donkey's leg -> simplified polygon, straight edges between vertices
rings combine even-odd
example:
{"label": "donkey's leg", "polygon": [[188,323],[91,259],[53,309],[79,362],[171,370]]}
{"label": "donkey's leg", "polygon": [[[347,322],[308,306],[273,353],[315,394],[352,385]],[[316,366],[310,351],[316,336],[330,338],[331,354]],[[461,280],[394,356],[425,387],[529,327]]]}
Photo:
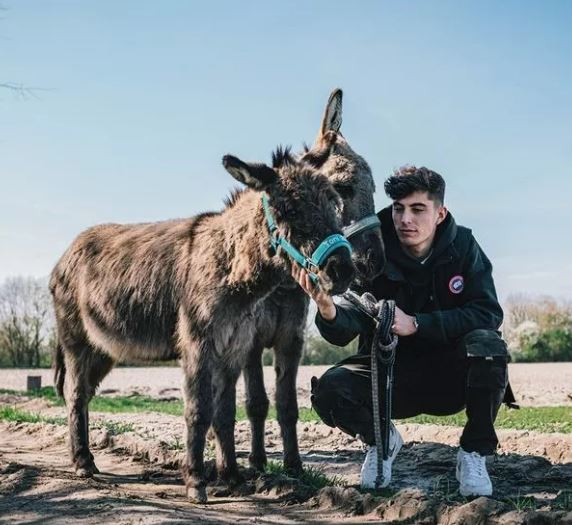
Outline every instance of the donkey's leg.
{"label": "donkey's leg", "polygon": [[264,442],[265,430],[265,421],[268,413],[269,403],[268,397],[265,389],[263,377],[263,371],[261,359],[263,348],[262,346],[254,346],[248,357],[247,363],[243,371],[245,383],[246,401],[246,411],[250,422],[251,430],[251,451],[249,455],[249,462],[252,467],[259,471],[263,471],[267,462]]}
{"label": "donkey's leg", "polygon": [[[97,388],[101,382],[111,370],[116,362],[109,356],[95,351],[92,355],[91,365],[89,370],[88,379],[89,386],[88,399],[88,404],[95,394]],[[88,442],[89,444],[89,410],[86,406],[86,422]],[[94,460],[93,454],[90,451],[90,456],[93,462]],[[96,472],[100,472],[99,471],[96,466]]]}
{"label": "donkey's leg", "polygon": [[298,411],[296,387],[296,378],[303,347],[303,336],[295,330],[288,333],[282,333],[275,343],[274,349],[275,353],[276,389],[276,404],[277,416],[283,441],[284,453],[284,465],[287,470],[296,473],[300,473],[302,469],[302,464],[299,453],[296,426],[298,418]]}
{"label": "donkey's leg", "polygon": [[[97,384],[101,378],[105,376],[113,364],[111,359],[86,345],[78,351],[65,351],[66,373],[64,388],[65,399],[68,411],[68,421],[70,437],[70,449],[72,462],[77,474],[82,477],[90,477],[98,471],[89,448],[89,425],[88,404],[95,391],[93,384]],[[94,383],[90,381],[96,379]]]}
{"label": "donkey's leg", "polygon": [[192,502],[203,503],[207,501],[205,472],[204,467],[204,451],[206,436],[212,420],[212,386],[209,354],[198,344],[193,343],[184,351],[182,363],[184,374],[183,389],[185,404],[185,418],[187,430],[186,441],[186,459],[182,469],[186,485],[187,496]]}
{"label": "donkey's leg", "polygon": [[213,368],[213,393],[214,403],[213,426],[216,442],[216,461],[218,478],[232,486],[242,481],[238,471],[238,467],[236,458],[234,434],[236,410],[236,383],[240,373],[240,368],[231,368],[220,363]]}

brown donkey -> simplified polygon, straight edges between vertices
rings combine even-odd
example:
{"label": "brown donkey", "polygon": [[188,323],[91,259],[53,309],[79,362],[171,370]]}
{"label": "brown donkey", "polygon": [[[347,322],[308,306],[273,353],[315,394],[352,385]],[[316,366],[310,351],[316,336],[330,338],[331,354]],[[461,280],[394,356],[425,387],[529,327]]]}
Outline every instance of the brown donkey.
{"label": "brown donkey", "polygon": [[[116,362],[126,359],[163,359],[180,357],[184,373],[185,418],[187,426],[185,463],[183,469],[189,499],[200,502],[206,501],[205,477],[203,456],[206,434],[212,422],[217,450],[216,461],[219,477],[230,484],[239,480],[234,443],[235,409],[235,384],[259,327],[267,316],[265,299],[285,282],[290,282],[290,258],[280,249],[275,257],[269,249],[270,238],[260,195],[266,195],[279,232],[308,257],[325,238],[341,231],[338,215],[339,197],[328,180],[316,172],[327,159],[337,137],[332,133],[322,149],[297,161],[284,150],[274,154],[274,168],[261,164],[247,164],[234,157],[225,156],[222,163],[232,176],[250,188],[235,195],[222,212],[204,214],[188,219],[133,225],[108,224],[90,228],[78,236],[53,270],[50,285],[55,307],[58,337],[56,360],[56,385],[68,408],[71,457],[78,476],[92,476],[97,470],[89,449],[88,426],[88,404],[97,386]],[[320,286],[329,294],[338,294],[346,290],[354,275],[354,267],[348,250],[341,248],[331,253],[318,273]]]}
{"label": "brown donkey", "polygon": [[[244,370],[246,390],[246,407],[252,430],[250,465],[259,470],[263,469],[267,461],[264,444],[264,426],[269,404],[263,381],[261,358],[263,348],[274,348],[274,364],[276,375],[276,406],[284,447],[284,465],[289,470],[297,473],[301,468],[296,431],[298,415],[296,388],[296,376],[304,342],[304,330],[309,300],[307,296],[294,281],[286,281],[265,299],[265,316],[258,320],[256,335],[252,340],[252,346],[248,351],[248,360]],[[345,234],[350,240],[354,248],[352,256],[358,272],[358,285],[380,273],[385,263],[383,244],[375,210],[373,196],[375,185],[370,168],[365,160],[352,149],[339,131],[342,123],[342,90],[336,89],[330,95],[315,144],[302,155],[314,156],[323,150],[325,143],[333,133],[338,136],[332,152],[320,170],[330,181],[343,200],[339,213]]]}

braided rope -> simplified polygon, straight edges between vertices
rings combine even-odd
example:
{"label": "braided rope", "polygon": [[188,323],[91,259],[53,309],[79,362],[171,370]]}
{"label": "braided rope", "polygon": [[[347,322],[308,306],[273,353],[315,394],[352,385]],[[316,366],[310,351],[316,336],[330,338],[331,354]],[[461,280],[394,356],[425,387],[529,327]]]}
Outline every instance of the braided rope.
{"label": "braided rope", "polygon": [[[375,321],[375,328],[371,351],[371,360],[372,402],[374,425],[374,436],[377,454],[377,472],[375,484],[376,490],[383,485],[383,461],[388,459],[390,454],[389,445],[392,406],[393,368],[398,337],[390,332],[394,322],[395,312],[395,300],[386,300],[376,301],[373,295],[366,293],[360,296],[350,291],[343,294],[344,298],[353,304]],[[384,427],[382,430],[382,422],[380,402],[379,367],[380,362],[385,369],[385,386]]]}
{"label": "braided rope", "polygon": [[[378,321],[372,343],[371,355],[372,385],[372,401],[374,425],[374,434],[377,457],[377,473],[375,483],[376,490],[383,485],[383,461],[388,459],[390,454],[389,445],[392,404],[393,367],[395,359],[395,352],[398,340],[397,336],[391,333],[391,327],[394,321],[395,313],[395,301],[379,301]],[[382,432],[382,420],[380,407],[379,362],[386,370],[385,378],[384,415],[383,421],[384,427]]]}

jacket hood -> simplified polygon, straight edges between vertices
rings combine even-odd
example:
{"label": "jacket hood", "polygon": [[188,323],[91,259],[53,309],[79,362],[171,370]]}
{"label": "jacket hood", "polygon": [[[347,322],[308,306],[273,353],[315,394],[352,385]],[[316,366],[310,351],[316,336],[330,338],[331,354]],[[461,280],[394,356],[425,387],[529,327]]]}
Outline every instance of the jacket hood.
{"label": "jacket hood", "polygon": [[381,229],[385,246],[388,263],[388,272],[391,272],[393,266],[391,262],[404,269],[414,271],[419,270],[423,267],[430,267],[444,255],[450,248],[457,235],[458,227],[451,213],[447,213],[447,217],[437,228],[431,254],[427,262],[423,265],[405,252],[402,248],[396,233],[392,217],[392,207],[391,205],[376,213],[381,222]]}

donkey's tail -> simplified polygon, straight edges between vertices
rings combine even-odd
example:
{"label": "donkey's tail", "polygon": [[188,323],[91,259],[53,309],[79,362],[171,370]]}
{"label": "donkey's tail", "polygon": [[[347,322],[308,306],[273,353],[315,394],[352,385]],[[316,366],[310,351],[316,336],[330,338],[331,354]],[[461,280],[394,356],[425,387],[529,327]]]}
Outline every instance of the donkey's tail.
{"label": "donkey's tail", "polygon": [[64,355],[62,347],[58,341],[54,356],[54,379],[56,391],[59,396],[63,398],[65,394],[63,393],[66,370]]}

